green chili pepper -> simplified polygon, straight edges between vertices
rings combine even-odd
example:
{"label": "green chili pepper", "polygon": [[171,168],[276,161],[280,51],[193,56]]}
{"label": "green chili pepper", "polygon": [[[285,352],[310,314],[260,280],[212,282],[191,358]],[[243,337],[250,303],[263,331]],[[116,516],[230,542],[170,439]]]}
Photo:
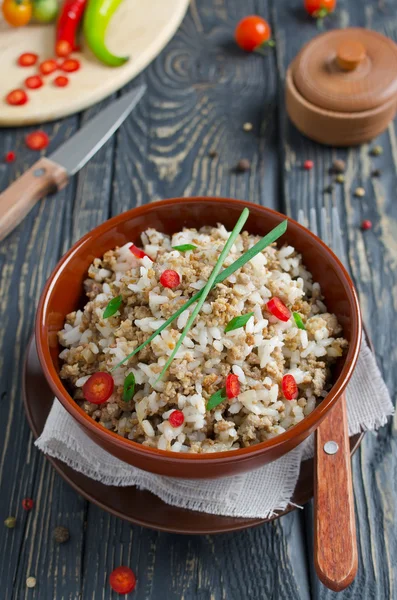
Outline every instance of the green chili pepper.
{"label": "green chili pepper", "polygon": [[107,27],[114,13],[122,0],[89,0],[84,15],[84,24],[83,26],[85,39],[92,52],[100,61],[109,66],[115,67],[123,65],[128,59],[128,57],[120,57],[113,54],[108,50],[105,44],[105,36]]}

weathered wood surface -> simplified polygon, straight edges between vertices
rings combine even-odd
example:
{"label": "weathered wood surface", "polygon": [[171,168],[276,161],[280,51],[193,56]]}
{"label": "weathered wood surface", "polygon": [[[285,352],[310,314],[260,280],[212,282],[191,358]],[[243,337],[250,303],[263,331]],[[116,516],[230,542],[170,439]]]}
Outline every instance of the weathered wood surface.
{"label": "weathered wood surface", "polygon": [[[60,256],[84,233],[112,215],[139,204],[171,196],[202,194],[228,195],[274,206],[296,217],[299,208],[335,203],[339,208],[344,230],[345,248],[381,366],[390,390],[395,394],[397,379],[396,321],[397,287],[397,205],[394,198],[397,185],[397,144],[394,124],[379,139],[385,154],[377,159],[369,156],[368,147],[344,151],[321,147],[303,138],[286,120],[283,99],[283,79],[286,67],[301,45],[317,33],[316,26],[304,17],[299,0],[195,0],[173,41],[136,81],[148,84],[148,93],[114,138],[97,154],[66,189],[38,204],[17,230],[0,245],[0,302],[2,321],[0,332],[0,522],[11,513],[19,518],[16,530],[0,529],[0,598],[49,600],[110,599],[107,577],[114,566],[127,561],[136,571],[138,582],[134,597],[138,600],[226,600],[264,599],[287,600],[330,599],[337,596],[319,584],[311,564],[312,507],[287,515],[277,522],[239,533],[197,538],[159,533],[128,525],[83,500],[61,480],[34,448],[21,403],[22,356],[32,329],[36,305],[43,283]],[[368,600],[397,598],[397,572],[394,566],[397,548],[396,422],[367,437],[353,462],[360,567],[356,581],[338,598]],[[338,12],[328,26],[362,25],[372,27],[397,40],[396,0],[340,2]],[[240,54],[231,40],[236,20],[249,13],[259,13],[271,21],[278,47],[265,58]],[[0,164],[0,190],[38,158],[24,148],[26,130],[1,130],[0,155],[11,149],[17,152],[18,161],[11,165]],[[110,100],[83,113],[43,127],[51,136],[53,149]],[[326,171],[336,156],[347,160],[346,182],[324,197],[323,189],[330,179]],[[68,526],[72,537],[70,543],[56,548],[52,542],[52,530],[58,523]],[[243,156],[252,162],[251,173],[236,175],[230,170]],[[23,512],[20,502],[25,495],[35,498],[37,508],[29,514]],[[363,218],[371,218],[375,227],[363,235],[358,226]],[[302,160],[312,158],[316,166],[309,174],[300,168]],[[29,574],[38,578],[35,590],[28,590],[24,582]],[[359,200],[352,195],[357,184],[366,188],[366,196]],[[375,165],[384,171],[380,179],[370,178],[370,172]],[[253,123],[253,132],[245,132],[241,127],[245,121]],[[212,148],[218,152],[216,159],[207,157]]]}

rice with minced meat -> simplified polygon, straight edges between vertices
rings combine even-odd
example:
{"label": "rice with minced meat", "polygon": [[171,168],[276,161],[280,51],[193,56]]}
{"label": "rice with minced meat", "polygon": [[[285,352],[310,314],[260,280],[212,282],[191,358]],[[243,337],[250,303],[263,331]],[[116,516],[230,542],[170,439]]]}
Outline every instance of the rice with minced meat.
{"label": "rice with minced meat", "polygon": [[[98,371],[109,371],[146,339],[194,294],[204,286],[229,235],[223,224],[215,228],[187,229],[170,236],[150,228],[142,234],[142,247],[151,258],[138,259],[129,251],[130,243],[107,252],[90,265],[85,286],[88,301],[84,308],[67,315],[64,329],[59,332],[59,342],[66,348],[59,354],[63,362],[60,373],[76,401],[88,415],[107,429],[147,446],[178,452],[202,453],[237,449],[259,443],[288,430],[311,413],[330,388],[330,366],[344,351],[347,346],[336,317],[328,312],[322,298],[320,289],[302,263],[302,258],[292,246],[277,247],[274,243],[212,290],[165,376],[158,382],[159,375],[195,305],[184,312],[147,346],[112,373],[115,383],[114,392],[105,404],[97,405],[84,400],[82,388],[90,375]],[[213,393],[224,387],[226,377],[231,372],[238,376],[241,390],[237,397],[225,400],[213,410],[207,412],[206,404]],[[298,329],[292,316],[287,322],[282,322],[266,311],[266,304],[273,295],[279,297],[291,311],[300,312],[306,330]],[[228,266],[261,238],[245,232],[238,236],[223,266]],[[298,384],[299,394],[297,400],[285,400],[280,382],[286,373],[292,374]],[[176,270],[182,282],[176,289],[163,288],[158,279],[165,269]],[[135,394],[130,402],[122,399],[124,379],[133,371],[136,381]],[[249,312],[254,313],[244,327],[225,333],[224,328],[232,318]],[[123,302],[118,313],[104,320],[103,313],[110,299],[122,295]],[[176,408],[184,413],[184,423],[177,428],[170,425],[169,416]],[[190,243],[197,247],[194,251],[181,252],[171,247]]]}

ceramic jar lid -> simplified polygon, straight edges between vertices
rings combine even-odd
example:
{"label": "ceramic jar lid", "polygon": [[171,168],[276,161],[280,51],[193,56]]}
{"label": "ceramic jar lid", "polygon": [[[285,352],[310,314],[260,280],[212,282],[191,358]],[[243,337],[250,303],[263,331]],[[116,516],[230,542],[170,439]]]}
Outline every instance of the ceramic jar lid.
{"label": "ceramic jar lid", "polygon": [[346,113],[367,111],[385,104],[397,94],[397,46],[393,41],[376,32],[360,28],[348,28],[326,32],[318,36],[305,45],[292,64],[292,78],[298,93],[308,102],[321,109]]}

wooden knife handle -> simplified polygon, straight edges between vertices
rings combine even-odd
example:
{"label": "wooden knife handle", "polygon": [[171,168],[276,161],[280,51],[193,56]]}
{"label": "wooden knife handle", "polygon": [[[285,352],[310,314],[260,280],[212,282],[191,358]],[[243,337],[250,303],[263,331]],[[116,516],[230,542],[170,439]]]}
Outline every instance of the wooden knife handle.
{"label": "wooden knife handle", "polygon": [[[343,590],[352,583],[357,572],[358,562],[353,490],[352,483],[351,463],[347,417],[346,399],[344,393],[316,431],[315,458],[314,505],[314,558],[317,575],[324,585],[335,591]],[[326,452],[336,450],[335,442],[338,446],[338,450],[333,455]]]}
{"label": "wooden knife handle", "polygon": [[24,218],[34,206],[36,202],[42,198],[53,189],[60,189],[65,186],[68,180],[68,175],[66,170],[56,163],[44,157],[38,160],[35,164],[5,190],[0,195],[0,241],[4,239]]}

